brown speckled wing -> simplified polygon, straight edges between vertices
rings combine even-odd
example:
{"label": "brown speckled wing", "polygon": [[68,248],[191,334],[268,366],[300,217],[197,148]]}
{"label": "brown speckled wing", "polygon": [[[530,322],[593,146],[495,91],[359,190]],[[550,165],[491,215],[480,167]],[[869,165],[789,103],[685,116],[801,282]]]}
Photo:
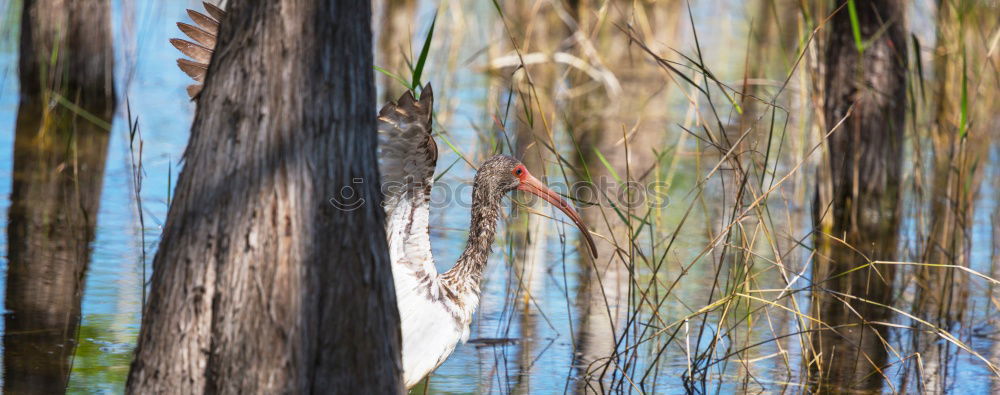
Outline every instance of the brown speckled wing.
{"label": "brown speckled wing", "polygon": [[385,208],[387,216],[386,227],[396,287],[398,296],[405,289],[413,290],[422,289],[434,282],[437,276],[432,257],[428,229],[429,201],[438,153],[432,130],[433,93],[430,83],[421,90],[420,100],[416,100],[411,92],[406,92],[394,103],[387,103],[378,113],[379,157]]}
{"label": "brown speckled wing", "polygon": [[432,182],[438,154],[437,147],[432,135],[432,118],[433,96],[431,85],[429,84],[423,88],[420,99],[416,100],[411,92],[407,91],[394,103],[387,103],[380,111],[378,117],[380,160],[380,169],[384,182],[393,182],[410,187],[421,186],[429,192]]}

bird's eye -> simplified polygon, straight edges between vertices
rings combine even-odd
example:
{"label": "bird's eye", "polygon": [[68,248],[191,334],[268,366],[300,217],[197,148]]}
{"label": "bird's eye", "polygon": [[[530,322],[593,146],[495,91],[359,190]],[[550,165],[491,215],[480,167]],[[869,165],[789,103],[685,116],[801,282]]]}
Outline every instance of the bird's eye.
{"label": "bird's eye", "polygon": [[515,169],[514,174],[519,176],[523,174],[523,169],[520,167],[519,167]]}

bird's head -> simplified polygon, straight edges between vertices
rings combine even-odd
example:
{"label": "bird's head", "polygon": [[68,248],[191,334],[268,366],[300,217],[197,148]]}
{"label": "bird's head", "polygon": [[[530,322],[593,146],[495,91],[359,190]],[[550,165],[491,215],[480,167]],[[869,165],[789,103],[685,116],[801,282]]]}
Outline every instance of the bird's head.
{"label": "bird's head", "polygon": [[593,256],[597,257],[596,247],[591,235],[578,213],[559,195],[544,184],[530,173],[524,164],[512,157],[505,155],[496,155],[484,162],[480,167],[475,178],[476,187],[486,189],[497,201],[506,194],[515,190],[521,190],[535,195],[545,200],[563,212],[578,226],[588,242],[588,246]]}

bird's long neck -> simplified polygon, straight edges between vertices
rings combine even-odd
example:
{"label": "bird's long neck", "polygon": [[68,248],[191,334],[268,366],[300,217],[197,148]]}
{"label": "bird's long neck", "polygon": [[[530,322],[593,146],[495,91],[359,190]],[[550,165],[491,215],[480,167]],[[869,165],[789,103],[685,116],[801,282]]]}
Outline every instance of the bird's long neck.
{"label": "bird's long neck", "polygon": [[[449,279],[452,284],[467,286],[478,293],[478,285],[482,278],[495,236],[497,222],[501,207],[501,197],[491,196],[490,191],[478,184],[474,186],[473,193],[470,230],[466,247],[454,267],[444,273],[445,278]],[[460,289],[457,291],[465,291],[468,289]]]}

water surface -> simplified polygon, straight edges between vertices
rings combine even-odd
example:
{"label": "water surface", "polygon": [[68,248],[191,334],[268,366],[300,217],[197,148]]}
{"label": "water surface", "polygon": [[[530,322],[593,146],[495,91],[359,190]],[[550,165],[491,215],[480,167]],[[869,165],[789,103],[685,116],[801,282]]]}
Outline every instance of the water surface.
{"label": "water surface", "polygon": [[[178,53],[166,40],[179,35],[173,23],[186,20],[185,6],[197,8],[197,1],[113,1],[116,51],[116,78],[120,107],[114,119],[90,264],[86,274],[82,310],[68,391],[75,393],[122,393],[140,322],[144,280],[148,278],[172,188],[183,163],[183,153],[195,107],[184,93],[189,79],[174,66]],[[576,366],[581,319],[577,298],[582,275],[573,227],[556,222],[548,229],[544,263],[526,294],[509,255],[510,234],[502,232],[483,285],[484,295],[472,328],[471,343],[460,346],[430,379],[429,393],[555,393],[575,390],[579,372]],[[426,78],[435,84],[438,130],[456,149],[440,143],[439,172],[454,164],[437,184],[448,201],[431,212],[432,245],[440,272],[448,269],[461,252],[470,215],[461,202],[468,202],[474,170],[460,159],[459,153],[475,161],[489,155],[498,137],[492,117],[507,120],[517,116],[497,105],[508,99],[509,83],[486,70],[490,48],[505,45],[496,10],[486,4],[444,1]],[[744,355],[753,377],[743,372],[737,359],[710,367],[708,393],[753,390],[801,392],[800,347],[794,337],[781,342],[767,342]],[[725,81],[741,79],[750,8],[737,1],[706,1],[693,3],[692,18],[702,35],[705,61]],[[778,193],[794,198],[774,204],[774,217],[787,234],[777,235],[791,253],[784,260],[795,277],[791,288],[808,286],[809,253],[790,247],[809,233],[811,184],[806,176],[784,184]],[[16,40],[8,38],[0,49],[0,131],[0,167],[0,224],[7,224],[12,172],[13,134],[18,102]],[[951,328],[976,350],[996,362],[1000,356],[1000,341],[996,297],[985,282],[972,281],[969,328]],[[689,371],[689,349],[706,350],[718,326],[708,322],[705,333],[694,319],[676,334],[684,340],[667,347],[657,366],[658,377],[651,389],[664,393],[683,393],[683,376]],[[710,256],[689,267],[660,312],[665,323],[679,320],[713,301],[707,291],[715,275]],[[996,252],[991,250],[996,226],[990,216],[997,211],[997,183],[983,181],[972,226],[971,269],[990,274]],[[708,240],[707,230],[722,221],[707,212],[695,212],[672,248],[661,281],[666,284],[675,280],[686,266],[700,254]],[[674,228],[695,198],[690,192],[707,170],[692,156],[683,156],[670,191],[672,202],[662,213],[663,229]],[[775,308],[767,318],[743,324],[747,331],[721,337],[720,357],[731,343],[751,344],[796,331],[794,315]],[[996,377],[972,355],[953,349],[953,391],[986,394],[999,385]],[[677,144],[688,105],[676,88],[661,120],[665,144],[691,152],[698,148],[693,139]],[[136,201],[132,154],[127,128],[126,103],[140,126],[142,143],[141,200]],[[928,5],[920,1],[911,11],[910,27],[925,41],[933,41]],[[412,19],[414,51],[418,49],[436,8],[421,3]],[[688,52],[693,47],[689,23],[683,22],[676,49]],[[984,179],[997,180],[1000,151],[992,148]],[[786,287],[772,272],[761,277],[760,289]],[[726,193],[716,186],[707,190],[708,207],[721,200]],[[900,362],[886,372],[890,380],[899,384],[905,364]],[[891,331],[891,344],[906,344],[910,331]],[[901,301],[912,300],[913,284],[898,286]],[[904,219],[904,247],[916,236]],[[796,161],[781,161],[778,172],[785,175]],[[658,348],[649,343],[641,354],[648,359]],[[910,326],[910,319],[897,315],[892,324]],[[0,249],[7,251],[7,232],[1,232]],[[550,165],[549,174],[560,178],[557,165]],[[807,294],[794,296],[804,306],[808,304]],[[547,215],[562,218],[550,208]],[[0,266],[6,274],[6,256]],[[790,125],[799,120],[789,114]]]}

